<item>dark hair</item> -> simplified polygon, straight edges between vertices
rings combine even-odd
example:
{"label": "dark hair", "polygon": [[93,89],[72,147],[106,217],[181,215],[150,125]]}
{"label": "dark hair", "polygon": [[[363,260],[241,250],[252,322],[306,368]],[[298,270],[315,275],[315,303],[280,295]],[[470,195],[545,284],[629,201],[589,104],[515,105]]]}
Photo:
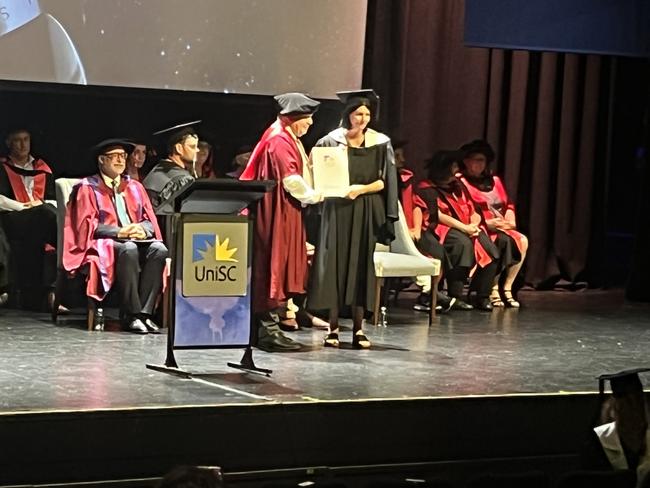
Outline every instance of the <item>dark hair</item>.
{"label": "dark hair", "polygon": [[448,180],[453,174],[451,170],[454,163],[459,163],[462,158],[462,153],[458,151],[446,150],[440,150],[435,153],[425,164],[427,172],[427,178],[434,183],[439,183]]}
{"label": "dark hair", "polygon": [[169,156],[173,155],[175,152],[175,145],[181,143],[179,144],[184,144],[186,140],[190,137],[195,137],[198,141],[198,135],[192,130],[188,130],[172,137],[167,141],[167,152]]}
{"label": "dark hair", "polygon": [[367,98],[353,98],[344,108],[342,112],[341,117],[340,126],[346,129],[350,129],[351,125],[349,117],[351,113],[358,109],[359,107],[363,106],[367,107],[370,111],[372,117],[373,107],[371,101]]}
{"label": "dark hair", "polygon": [[223,487],[223,480],[220,467],[178,466],[167,473],[159,483],[158,488],[219,488]]}

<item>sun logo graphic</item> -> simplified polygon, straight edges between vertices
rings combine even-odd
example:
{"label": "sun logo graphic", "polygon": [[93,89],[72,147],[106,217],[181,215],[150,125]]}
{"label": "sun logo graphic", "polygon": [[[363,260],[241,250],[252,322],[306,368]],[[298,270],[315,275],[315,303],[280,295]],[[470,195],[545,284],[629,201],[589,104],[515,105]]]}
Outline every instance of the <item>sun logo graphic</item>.
{"label": "sun logo graphic", "polygon": [[218,234],[194,234],[192,237],[192,262],[195,263],[200,261],[233,262],[235,263],[240,262],[233,257],[239,248],[229,248],[230,239],[226,238],[222,243]]}

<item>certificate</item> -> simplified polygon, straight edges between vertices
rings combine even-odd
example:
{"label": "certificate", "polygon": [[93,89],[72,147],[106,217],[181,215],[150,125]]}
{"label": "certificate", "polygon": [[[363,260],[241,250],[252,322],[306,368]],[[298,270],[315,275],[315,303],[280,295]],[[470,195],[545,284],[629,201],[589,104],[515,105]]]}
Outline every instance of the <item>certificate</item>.
{"label": "certificate", "polygon": [[322,193],[326,197],[344,197],[348,194],[350,184],[348,167],[347,146],[339,146],[337,147],[313,147],[311,154],[312,165],[314,184],[314,189]]}

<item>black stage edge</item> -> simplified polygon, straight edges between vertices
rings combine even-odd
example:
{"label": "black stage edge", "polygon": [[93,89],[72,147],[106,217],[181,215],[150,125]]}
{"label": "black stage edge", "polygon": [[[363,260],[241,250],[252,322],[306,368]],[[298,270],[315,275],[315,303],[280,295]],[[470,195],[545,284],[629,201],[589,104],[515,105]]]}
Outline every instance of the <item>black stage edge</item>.
{"label": "black stage edge", "polygon": [[357,401],[309,402],[81,411],[6,413],[0,415],[0,438],[2,442],[0,461],[0,485],[87,482],[136,479],[159,477],[173,466],[180,464],[218,465],[241,483],[255,478],[254,471],[286,469],[295,477],[323,472],[353,475],[364,471],[414,473],[425,471],[433,475],[492,469],[500,463],[508,468],[550,466],[556,473],[577,468],[577,454],[589,429],[598,402],[595,394],[554,394]]}

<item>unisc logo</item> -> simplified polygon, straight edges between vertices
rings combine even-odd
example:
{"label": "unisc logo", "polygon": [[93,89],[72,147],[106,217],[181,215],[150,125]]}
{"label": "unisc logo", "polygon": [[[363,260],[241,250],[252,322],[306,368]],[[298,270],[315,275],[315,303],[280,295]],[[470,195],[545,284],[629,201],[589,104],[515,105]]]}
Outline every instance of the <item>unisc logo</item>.
{"label": "unisc logo", "polygon": [[197,282],[236,282],[236,277],[238,260],[234,258],[239,248],[229,248],[229,243],[230,239],[226,238],[221,242],[219,235],[213,234],[194,234],[192,237],[192,261],[194,269],[194,277]]}

